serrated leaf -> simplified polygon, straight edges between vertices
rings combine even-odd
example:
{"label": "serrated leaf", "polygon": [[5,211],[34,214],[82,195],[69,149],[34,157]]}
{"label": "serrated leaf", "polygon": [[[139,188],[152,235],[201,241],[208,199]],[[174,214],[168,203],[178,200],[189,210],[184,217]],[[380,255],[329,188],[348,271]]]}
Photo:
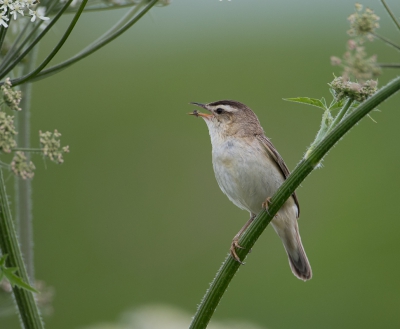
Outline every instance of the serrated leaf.
{"label": "serrated leaf", "polygon": [[283,98],[283,100],[300,103],[304,104],[309,105],[320,108],[324,110],[326,110],[326,108],[321,100],[307,97],[299,97],[295,98]]}
{"label": "serrated leaf", "polygon": [[39,292],[28,284],[24,282],[21,278],[14,274],[17,270],[17,268],[6,268],[2,267],[2,270],[3,274],[7,280],[8,280],[12,287],[17,286],[26,290],[37,293]]}

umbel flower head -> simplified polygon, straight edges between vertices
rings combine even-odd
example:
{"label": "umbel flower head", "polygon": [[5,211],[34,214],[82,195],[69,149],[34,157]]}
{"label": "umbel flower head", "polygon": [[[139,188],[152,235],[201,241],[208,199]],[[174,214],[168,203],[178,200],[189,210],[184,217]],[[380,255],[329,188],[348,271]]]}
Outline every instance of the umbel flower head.
{"label": "umbel flower head", "polygon": [[10,153],[12,148],[16,147],[16,142],[14,138],[14,137],[17,133],[17,132],[14,125],[13,116],[7,116],[5,112],[0,111],[0,150],[6,153]]}
{"label": "umbel flower head", "polygon": [[29,161],[23,152],[17,151],[15,154],[11,163],[11,169],[14,173],[15,175],[20,177],[23,179],[29,179],[33,178],[34,174],[34,170],[36,169],[32,161]]}
{"label": "umbel flower head", "polygon": [[0,13],[0,26],[7,28],[10,23],[9,20],[9,16],[13,17],[15,21],[18,17],[18,15],[23,16],[27,12],[31,17],[32,15],[31,22],[33,22],[38,18],[42,20],[49,20],[49,18],[44,16],[45,8],[40,7],[36,8],[39,1],[35,0],[0,0],[0,10],[3,10]]}
{"label": "umbel flower head", "polygon": [[3,95],[3,99],[5,103],[11,110],[19,111],[22,109],[18,107],[21,100],[22,95],[21,91],[16,90],[16,91],[12,90],[12,86],[10,80],[10,78],[6,78],[5,82],[4,83],[1,87],[1,88]]}
{"label": "umbel flower head", "polygon": [[345,80],[353,78],[361,83],[371,79],[377,78],[381,74],[381,70],[377,63],[377,56],[375,55],[368,57],[365,51],[365,48],[361,46],[357,40],[350,39],[347,44],[347,52],[343,56],[343,60],[337,57],[333,56],[331,58],[331,64],[333,65],[340,66],[344,69],[342,74]]}
{"label": "umbel flower head", "polygon": [[372,9],[366,8],[364,12],[362,11],[364,7],[360,4],[356,3],[355,8],[355,13],[354,13],[348,17],[350,24],[350,28],[347,33],[351,36],[357,36],[361,38],[367,37],[371,42],[373,39],[373,35],[370,33],[374,33],[377,28],[379,28],[379,24],[378,22],[380,18],[375,14]]}
{"label": "umbel flower head", "polygon": [[63,157],[63,153],[69,153],[69,146],[61,147],[60,139],[58,138],[62,135],[56,130],[54,130],[54,133],[48,131],[43,133],[39,130],[40,142],[44,155],[50,158],[50,160],[56,163],[60,164],[64,162]]}
{"label": "umbel flower head", "polygon": [[337,77],[328,85],[332,88],[335,94],[337,101],[339,101],[345,98],[349,98],[359,102],[362,102],[375,93],[377,89],[377,82],[373,80],[369,80],[362,84],[353,82],[343,79],[343,77]]}

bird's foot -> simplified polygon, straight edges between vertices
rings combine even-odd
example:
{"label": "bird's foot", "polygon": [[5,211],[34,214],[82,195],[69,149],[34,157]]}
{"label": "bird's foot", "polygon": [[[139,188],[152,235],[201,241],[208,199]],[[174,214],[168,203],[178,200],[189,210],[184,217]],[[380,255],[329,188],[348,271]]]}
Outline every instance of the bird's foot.
{"label": "bird's foot", "polygon": [[262,208],[266,210],[267,212],[269,207],[269,206],[271,203],[271,197],[269,197],[265,200],[266,201],[262,203]]}
{"label": "bird's foot", "polygon": [[236,249],[246,249],[241,246],[240,246],[238,242],[239,238],[238,236],[235,236],[232,242],[230,249],[230,253],[231,257],[242,265],[246,264],[245,263],[241,261],[239,257],[236,252]]}

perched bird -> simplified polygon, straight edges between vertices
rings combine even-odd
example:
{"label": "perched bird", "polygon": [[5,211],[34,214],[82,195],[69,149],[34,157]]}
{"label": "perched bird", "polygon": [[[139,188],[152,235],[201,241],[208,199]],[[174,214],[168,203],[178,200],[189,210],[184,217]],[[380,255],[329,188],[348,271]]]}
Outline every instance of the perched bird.
{"label": "perched bird", "polygon": [[[240,102],[229,100],[223,100],[206,104],[196,103],[191,103],[211,112],[209,113],[201,113],[196,110],[189,114],[202,117],[208,126],[212,147],[212,161],[216,179],[221,189],[234,204],[240,208],[249,211],[250,219],[233,239],[230,250],[231,255],[236,261],[241,262],[236,252],[236,248],[241,248],[238,243],[240,237],[263,207],[268,207],[269,199],[289,175],[289,171],[282,158],[265,134],[255,113],[248,107]],[[286,202],[271,221],[272,226],[282,241],[288,256],[291,269],[295,276],[305,281],[312,278],[312,271],[301,241],[297,220],[300,212],[298,199],[295,192]]]}

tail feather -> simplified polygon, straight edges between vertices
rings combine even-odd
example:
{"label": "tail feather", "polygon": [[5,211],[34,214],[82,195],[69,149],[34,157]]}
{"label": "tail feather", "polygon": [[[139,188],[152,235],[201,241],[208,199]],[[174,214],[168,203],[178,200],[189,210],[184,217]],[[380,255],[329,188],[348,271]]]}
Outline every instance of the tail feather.
{"label": "tail feather", "polygon": [[273,220],[272,224],[275,230],[281,238],[289,259],[289,264],[292,271],[295,276],[300,279],[304,281],[310,280],[312,277],[312,270],[309,262],[303,247],[299,233],[297,221],[286,220],[278,217]]}
{"label": "tail feather", "polygon": [[309,262],[301,242],[300,234],[299,236],[297,229],[296,232],[297,248],[289,252],[285,245],[285,248],[288,254],[289,262],[292,271],[295,276],[304,281],[310,280],[312,277],[312,270]]}

